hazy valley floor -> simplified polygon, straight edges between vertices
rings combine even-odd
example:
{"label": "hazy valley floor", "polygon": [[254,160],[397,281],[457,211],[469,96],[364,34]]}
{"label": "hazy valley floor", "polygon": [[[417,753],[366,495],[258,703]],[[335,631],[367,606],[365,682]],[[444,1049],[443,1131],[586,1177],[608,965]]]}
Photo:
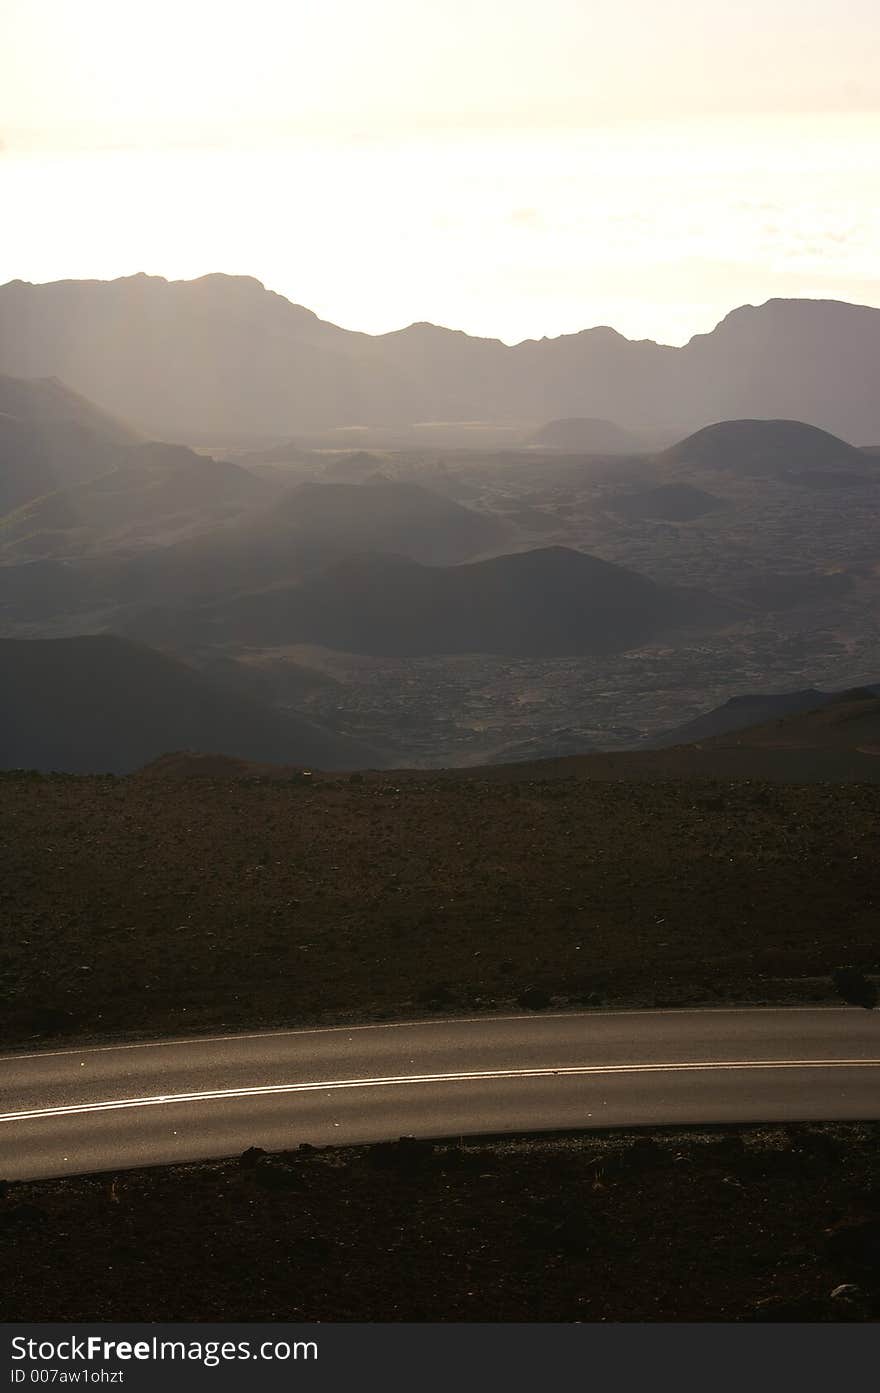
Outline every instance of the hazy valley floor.
{"label": "hazy valley floor", "polygon": [[820,1001],[833,996],[829,974],[845,962],[876,973],[880,856],[876,835],[880,787],[677,782],[626,784],[578,780],[489,782],[474,778],[359,776],[306,784],[215,779],[181,781],[5,775],[0,780],[0,996],[5,1046],[39,1039],[185,1033],[189,1030],[419,1016],[441,1011],[508,1009],[531,986],[558,1006],[677,1005],[710,1001]]}

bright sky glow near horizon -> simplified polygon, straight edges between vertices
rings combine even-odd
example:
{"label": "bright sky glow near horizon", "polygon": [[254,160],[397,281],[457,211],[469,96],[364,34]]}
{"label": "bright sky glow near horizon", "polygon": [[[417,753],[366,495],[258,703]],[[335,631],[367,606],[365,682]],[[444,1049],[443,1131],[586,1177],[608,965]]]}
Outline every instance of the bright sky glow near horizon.
{"label": "bright sky glow near horizon", "polygon": [[875,0],[741,0],[622,0],[614,7],[574,0],[248,0],[157,0],[143,6],[106,0],[6,0],[0,58],[0,282],[151,273],[186,278],[219,270],[250,275],[345,327],[381,332],[423,319],[511,341],[610,323],[626,335],[677,343],[709,329],[733,306],[779,295],[829,297],[880,305],[880,34]]}

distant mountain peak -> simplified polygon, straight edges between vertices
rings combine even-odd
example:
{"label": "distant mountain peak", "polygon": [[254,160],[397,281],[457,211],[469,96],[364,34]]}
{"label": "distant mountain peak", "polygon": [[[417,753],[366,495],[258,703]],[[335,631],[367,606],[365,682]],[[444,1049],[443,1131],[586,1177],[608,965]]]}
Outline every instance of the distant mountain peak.
{"label": "distant mountain peak", "polygon": [[[194,285],[203,285],[223,287],[237,287],[262,293],[266,293],[266,286],[257,277],[219,272],[210,272],[189,282]],[[186,282],[171,282],[177,284]]]}
{"label": "distant mountain peak", "polygon": [[[750,327],[774,322],[781,324],[812,318],[824,311],[828,316],[847,317],[861,313],[867,316],[880,315],[877,308],[847,301],[829,298],[793,297],[772,297],[759,304],[747,303],[733,308],[718,321],[712,334],[743,326]],[[691,342],[705,338],[710,335],[694,335]]]}
{"label": "distant mountain peak", "polygon": [[427,343],[450,343],[476,345],[492,345],[502,348],[507,347],[499,339],[470,334],[463,330],[439,325],[429,321],[416,321],[399,330],[378,336],[379,340],[393,340],[397,339],[418,340]]}
{"label": "distant mountain peak", "polygon": [[[162,275],[139,271],[131,274],[117,277],[107,281],[81,282],[82,284],[98,284],[112,286],[139,285],[143,286],[156,285],[171,287],[239,288],[260,293],[268,293],[264,284],[255,277],[223,272],[210,272],[198,277],[173,279]],[[80,282],[65,282],[69,284],[75,284]]]}
{"label": "distant mountain peak", "polygon": [[596,338],[604,338],[616,341],[623,340],[631,342],[627,337],[611,326],[607,325],[596,325],[579,331],[581,335],[589,335]]}

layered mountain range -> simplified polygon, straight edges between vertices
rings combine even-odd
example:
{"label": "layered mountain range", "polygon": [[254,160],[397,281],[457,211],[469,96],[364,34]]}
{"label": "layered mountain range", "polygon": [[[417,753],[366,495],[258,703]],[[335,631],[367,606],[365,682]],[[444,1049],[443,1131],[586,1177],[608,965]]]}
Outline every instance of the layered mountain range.
{"label": "layered mountain range", "polygon": [[[662,734],[731,691],[799,686],[787,715],[819,698],[806,684],[841,687],[870,673],[877,584],[878,451],[861,445],[849,413],[848,439],[808,420],[758,414],[718,420],[679,437],[638,427],[620,400],[619,427],[582,396],[596,385],[587,372],[575,403],[570,349],[614,345],[607,363],[677,362],[680,373],[665,389],[671,418],[698,378],[683,367],[711,356],[730,319],[691,352],[628,344],[610,331],[512,348],[424,326],[374,339],[330,327],[247,279],[212,277],[173,285],[155,278],[0,289],[0,359],[68,376],[0,377],[0,598],[6,763],[75,769],[130,769],[177,746],[284,764],[474,763],[514,749],[552,754],[705,738],[775,713],[772,703]],[[393,412],[481,410],[519,412],[517,442],[490,449],[423,447],[368,452],[296,437],[302,410],[333,415],[357,378],[370,400]],[[801,316],[801,336],[790,330],[790,356],[803,358],[802,397],[823,401],[814,379],[827,342],[810,336],[821,320],[868,343],[877,312],[810,301],[744,312],[756,354],[777,314]],[[855,401],[871,431],[873,361],[868,357],[833,400]],[[216,443],[169,441],[179,401],[189,403]],[[327,372],[330,346],[359,354],[357,373]],[[767,372],[779,404],[787,370]],[[262,361],[273,366],[261,389],[251,379]],[[27,307],[10,333],[9,304]],[[541,398],[544,369],[557,397]],[[92,371],[95,402],[80,391]],[[293,344],[307,374],[292,371]]]}
{"label": "layered mountain range", "polygon": [[211,442],[353,425],[387,425],[439,421],[511,421],[535,424],[561,418],[609,418],[625,429],[675,427],[680,433],[725,418],[786,418],[807,421],[859,446],[880,442],[880,310],[830,300],[774,300],[733,310],[710,333],[696,336],[681,348],[628,339],[606,326],[552,339],[528,340],[514,346],[421,322],[378,337],[346,330],[270,291],[253,278],[213,274],[188,282],[141,274],[112,281],[68,281],[37,285],[15,280],[0,288],[0,372],[22,377],[55,377],[154,437]]}

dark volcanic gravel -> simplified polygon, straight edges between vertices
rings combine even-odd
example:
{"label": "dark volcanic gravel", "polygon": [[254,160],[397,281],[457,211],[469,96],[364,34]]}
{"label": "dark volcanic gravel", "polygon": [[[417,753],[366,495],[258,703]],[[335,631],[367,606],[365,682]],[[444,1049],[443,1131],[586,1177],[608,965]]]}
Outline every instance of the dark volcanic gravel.
{"label": "dark volcanic gravel", "polygon": [[678,1005],[710,1001],[803,1001],[833,999],[830,972],[846,963],[872,974],[879,969],[880,842],[876,835],[880,786],[587,782],[358,776],[306,785],[265,781],[31,777],[7,774],[0,777],[0,1023],[6,1045],[47,1037],[112,1035],[401,1016],[507,1007],[532,987],[559,1005]]}
{"label": "dark volcanic gravel", "polygon": [[[196,1166],[10,1186],[0,1198],[0,1318],[10,1321],[95,1320],[497,1321],[810,1320],[867,1319],[880,1313],[880,1138],[876,1125],[674,1133],[554,1138],[442,1146],[416,1144],[305,1152]],[[831,1300],[831,1292],[845,1282],[856,1289]]]}

